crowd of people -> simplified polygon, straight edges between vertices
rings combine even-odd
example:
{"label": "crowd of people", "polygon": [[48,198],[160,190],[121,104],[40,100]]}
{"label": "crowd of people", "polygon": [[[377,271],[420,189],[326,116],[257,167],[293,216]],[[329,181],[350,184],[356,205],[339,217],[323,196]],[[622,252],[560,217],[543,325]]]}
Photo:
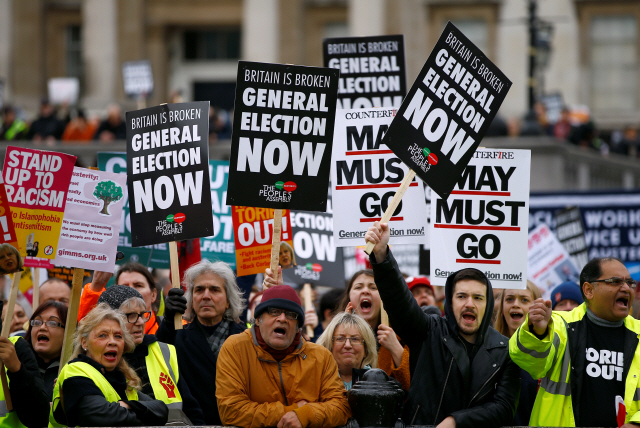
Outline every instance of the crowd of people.
{"label": "crowd of people", "polygon": [[[372,268],[356,272],[342,290],[332,290],[321,297],[319,318],[314,309],[304,309],[297,291],[282,282],[282,271],[265,270],[263,289],[253,300],[250,323],[240,321],[248,304],[228,264],[203,260],[185,270],[182,288],[170,289],[165,298],[148,269],[134,262],[120,266],[113,286],[105,287],[111,275],[94,271],[92,282],[84,286],[70,360],[60,369],[70,293],[67,283],[51,278],[40,286],[41,304],[27,321],[24,312],[14,311],[10,338],[0,338],[0,358],[6,368],[13,410],[9,411],[4,394],[0,403],[0,425],[12,427],[210,425],[249,427],[336,427],[345,425],[352,415],[346,394],[372,369],[382,369],[405,394],[401,417],[406,425],[434,425],[439,427],[562,426],[630,426],[640,423],[640,357],[634,358],[639,349],[640,322],[629,316],[636,283],[622,263],[614,258],[592,259],[582,270],[579,284],[568,282],[558,285],[545,302],[536,286],[528,281],[526,289],[494,290],[487,276],[477,269],[463,269],[448,276],[442,301],[426,277],[404,277],[388,247],[389,225],[375,223],[364,237],[375,245],[369,259]],[[305,335],[307,325],[317,334],[311,339]],[[383,303],[390,325],[382,322]],[[175,319],[182,319],[183,329],[175,329]]]}

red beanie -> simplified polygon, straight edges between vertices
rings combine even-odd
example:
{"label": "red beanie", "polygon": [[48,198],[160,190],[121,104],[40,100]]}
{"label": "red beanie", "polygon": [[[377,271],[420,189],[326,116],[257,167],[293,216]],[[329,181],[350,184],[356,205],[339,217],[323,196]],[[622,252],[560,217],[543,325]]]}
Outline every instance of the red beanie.
{"label": "red beanie", "polygon": [[270,307],[287,310],[298,314],[298,325],[300,326],[304,325],[304,311],[301,304],[301,301],[296,291],[291,287],[287,285],[277,285],[267,289],[262,296],[262,301],[255,309],[255,318],[257,318]]}

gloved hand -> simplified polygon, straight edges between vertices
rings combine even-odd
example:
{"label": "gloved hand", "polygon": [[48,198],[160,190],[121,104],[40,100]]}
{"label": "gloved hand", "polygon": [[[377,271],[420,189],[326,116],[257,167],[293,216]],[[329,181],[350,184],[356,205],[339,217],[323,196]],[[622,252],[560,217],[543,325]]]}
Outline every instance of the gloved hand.
{"label": "gloved hand", "polygon": [[184,295],[184,291],[180,288],[171,288],[168,293],[167,297],[165,299],[165,317],[171,321],[176,313],[185,314],[187,307],[187,301]]}

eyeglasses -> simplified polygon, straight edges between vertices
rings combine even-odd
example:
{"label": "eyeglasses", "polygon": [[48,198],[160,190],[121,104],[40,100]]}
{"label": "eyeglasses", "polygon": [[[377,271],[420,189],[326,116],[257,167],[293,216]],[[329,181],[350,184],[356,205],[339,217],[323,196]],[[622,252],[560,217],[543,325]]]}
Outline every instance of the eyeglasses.
{"label": "eyeglasses", "polygon": [[59,327],[61,328],[65,328],[65,325],[53,320],[45,321],[35,319],[37,320],[31,320],[29,324],[33,327],[41,327],[44,323],[47,327],[51,328],[55,328]]}
{"label": "eyeglasses", "polygon": [[288,311],[278,308],[273,308],[269,307],[271,308],[267,308],[267,313],[272,316],[274,317],[278,317],[283,313],[284,313],[286,318],[290,320],[297,320],[298,318],[298,314],[294,312]]}
{"label": "eyeglasses", "polygon": [[631,278],[626,279],[615,277],[614,277],[606,279],[588,281],[591,282],[602,282],[615,286],[619,288],[620,287],[625,283],[631,288],[632,288],[636,287],[637,283],[637,281]]}
{"label": "eyeglasses", "polygon": [[356,336],[349,337],[343,336],[333,336],[332,339],[334,343],[345,344],[348,339],[352,346],[353,345],[359,345],[364,344],[364,341],[362,337]]}
{"label": "eyeglasses", "polygon": [[150,318],[151,312],[149,311],[144,311],[146,312],[136,313],[134,312],[130,313],[126,313],[125,316],[127,317],[127,321],[132,324],[135,324],[138,320],[140,317],[145,322],[149,320]]}

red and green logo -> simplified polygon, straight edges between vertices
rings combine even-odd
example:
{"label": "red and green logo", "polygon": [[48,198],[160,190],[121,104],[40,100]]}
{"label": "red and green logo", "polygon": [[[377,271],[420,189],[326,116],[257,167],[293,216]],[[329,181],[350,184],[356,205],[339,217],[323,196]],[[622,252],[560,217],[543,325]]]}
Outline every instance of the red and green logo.
{"label": "red and green logo", "polygon": [[315,272],[321,272],[323,269],[322,265],[321,265],[318,263],[308,263],[305,265],[306,269],[311,270]]}
{"label": "red and green logo", "polygon": [[184,213],[180,213],[176,214],[170,214],[166,217],[166,221],[170,223],[175,223],[179,224],[185,221],[186,217]]}
{"label": "red and green logo", "polygon": [[275,183],[275,187],[280,190],[282,190],[285,184],[283,181],[279,181]]}
{"label": "red and green logo", "polygon": [[428,163],[432,165],[436,165],[438,162],[438,158],[436,154],[431,152],[428,148],[423,148],[423,153],[426,158],[427,156]]}
{"label": "red and green logo", "polygon": [[288,192],[293,192],[297,187],[296,183],[291,181],[287,181],[289,182],[284,183],[284,190],[286,190]]}
{"label": "red and green logo", "polygon": [[173,214],[169,214],[166,218],[166,221],[170,223],[173,223],[174,219],[174,215]]}

